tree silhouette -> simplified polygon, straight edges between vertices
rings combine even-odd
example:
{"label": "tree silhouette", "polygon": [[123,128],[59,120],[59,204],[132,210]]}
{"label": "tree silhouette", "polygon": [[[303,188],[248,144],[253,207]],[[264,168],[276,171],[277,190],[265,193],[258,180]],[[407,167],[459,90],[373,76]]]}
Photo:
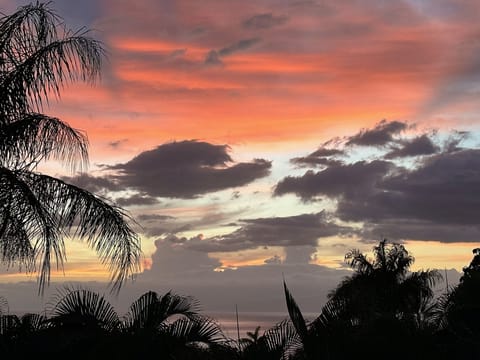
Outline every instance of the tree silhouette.
{"label": "tree silhouette", "polygon": [[[373,349],[379,355],[395,346],[395,342],[400,338],[405,339],[405,345],[410,345],[420,354],[429,351],[429,343],[425,339],[431,339],[430,335],[435,329],[435,305],[433,287],[442,277],[437,270],[427,270],[411,272],[410,267],[415,260],[408,252],[403,245],[383,240],[373,248],[374,256],[372,260],[356,249],[352,250],[346,254],[345,259],[355,272],[346,278],[329,294],[329,299],[324,309],[329,309],[335,316],[330,318],[335,339],[340,340],[341,336],[349,338],[349,342],[356,341],[358,345],[363,344],[372,346],[370,353]],[[404,354],[392,353],[391,358],[401,358]]]}
{"label": "tree silhouette", "polygon": [[240,339],[239,349],[238,347],[239,357],[243,360],[254,360],[258,359],[273,360],[280,360],[286,359],[293,355],[301,346],[301,342],[291,321],[287,320],[283,320],[265,331],[262,335],[259,335],[260,326],[258,326],[253,333],[248,331],[247,336],[249,337]]}
{"label": "tree silhouette", "polygon": [[59,160],[73,171],[84,168],[88,162],[88,142],[85,134],[57,118],[42,113],[52,96],[58,99],[65,84],[74,81],[94,82],[98,76],[104,51],[101,43],[90,37],[88,31],[73,32],[62,26],[62,20],[48,5],[39,2],[18,8],[14,14],[0,18],[0,261],[9,266],[16,266],[30,273],[37,272],[39,276],[39,292],[50,282],[52,260],[61,268],[65,260],[64,237],[69,236],[85,239],[88,245],[98,253],[101,261],[111,270],[112,290],[118,291],[125,280],[139,269],[139,260],[141,253],[139,240],[129,224],[129,217],[123,210],[84,190],[53,177],[37,172],[38,165],[45,160]]}
{"label": "tree silhouette", "polygon": [[427,309],[434,295],[432,288],[442,277],[437,270],[430,270],[410,272],[410,267],[415,260],[408,252],[402,244],[388,243],[383,239],[374,249],[374,259],[369,259],[357,249],[350,250],[345,256],[348,265],[355,271],[352,275],[345,278],[329,295],[329,299],[340,305],[345,315],[351,317],[352,323],[357,324],[382,319],[405,319],[413,317],[416,321],[425,320],[423,311]]}
{"label": "tree silhouette", "polygon": [[472,251],[474,256],[469,265],[463,268],[463,275],[457,285],[448,291],[439,299],[438,320],[440,344],[446,353],[451,357],[472,359],[480,357],[480,352],[478,344],[480,343],[480,249],[476,248]]}
{"label": "tree silhouette", "polygon": [[[132,303],[123,320],[124,331],[128,336],[130,345],[125,348],[141,349],[143,355],[156,355],[160,357],[186,358],[190,357],[195,358],[202,354],[210,358],[217,353],[223,353],[227,350],[225,337],[216,321],[199,313],[199,303],[194,298],[180,295],[171,292],[161,295],[149,290]],[[136,356],[140,356],[137,351]]]}

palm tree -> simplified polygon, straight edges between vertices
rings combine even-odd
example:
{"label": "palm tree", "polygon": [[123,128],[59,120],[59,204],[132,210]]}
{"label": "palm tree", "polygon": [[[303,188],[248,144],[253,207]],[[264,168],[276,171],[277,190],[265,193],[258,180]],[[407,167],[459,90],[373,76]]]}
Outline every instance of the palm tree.
{"label": "palm tree", "polygon": [[129,348],[144,349],[144,355],[151,354],[161,354],[183,358],[188,356],[197,357],[202,354],[211,358],[217,353],[224,354],[227,350],[226,339],[217,323],[212,319],[199,313],[199,303],[191,297],[183,296],[171,292],[161,295],[149,290],[132,303],[123,321],[124,330],[138,346],[128,346]]}
{"label": "palm tree", "polygon": [[[401,244],[389,244],[384,240],[374,247],[374,260],[369,259],[359,251],[355,249],[348,252],[345,257],[348,263],[355,271],[351,276],[345,278],[329,295],[329,299],[323,307],[319,316],[311,322],[306,321],[297,303],[284,282],[285,296],[290,320],[294,328],[298,342],[296,346],[290,348],[289,355],[293,349],[295,359],[344,359],[354,357],[370,357],[375,354],[394,359],[403,358],[408,350],[417,352],[417,356],[428,356],[433,354],[433,340],[435,307],[434,294],[432,288],[441,277],[437,271],[432,270],[408,272],[414,259]],[[392,351],[400,339],[405,353]]]}
{"label": "palm tree", "polygon": [[0,297],[0,353],[6,356],[11,355],[29,354],[33,356],[34,352],[29,352],[32,347],[35,347],[34,344],[41,341],[42,333],[48,328],[48,324],[44,315],[32,313],[27,313],[20,316],[9,313],[9,307],[8,302],[4,297]]}
{"label": "palm tree", "polygon": [[[324,309],[329,309],[335,316],[329,318],[333,333],[340,331],[350,342],[359,345],[364,344],[367,350],[369,344],[380,354],[392,348],[398,339],[404,339],[403,347],[409,344],[418,352],[429,351],[431,336],[435,329],[435,305],[433,287],[442,277],[437,270],[428,270],[411,272],[410,267],[415,260],[408,252],[403,245],[383,240],[373,248],[374,258],[370,259],[356,249],[352,250],[346,254],[345,259],[355,272],[346,278],[329,294],[329,299]],[[404,354],[391,353],[390,358],[402,357]]]}
{"label": "palm tree", "polygon": [[350,276],[345,278],[329,295],[330,300],[342,305],[342,311],[350,316],[353,322],[359,324],[365,321],[382,318],[391,318],[404,319],[408,317],[412,317],[419,321],[434,295],[432,288],[442,277],[437,270],[429,270],[413,272],[408,271],[415,260],[408,252],[403,245],[395,243],[388,243],[383,239],[374,249],[374,259],[369,259],[357,249],[350,250],[345,256],[347,263],[355,272]]}
{"label": "palm tree", "polygon": [[62,26],[62,20],[48,5],[36,2],[19,8],[14,14],[0,18],[0,261],[9,266],[16,266],[30,273],[35,272],[39,274],[39,291],[43,292],[45,285],[49,285],[52,260],[61,268],[65,260],[64,238],[70,236],[85,239],[88,245],[98,253],[101,260],[111,271],[112,290],[118,291],[125,280],[139,269],[141,253],[139,239],[129,223],[131,219],[123,210],[88,192],[61,180],[38,172],[37,168],[41,162],[52,159],[61,161],[73,171],[84,169],[88,162],[88,142],[85,134],[57,118],[42,113],[52,96],[58,99],[65,83],[79,80],[93,83],[98,77],[104,52],[102,44],[89,36],[87,31],[72,32]]}
{"label": "palm tree", "polygon": [[460,279],[460,282],[440,297],[437,315],[439,345],[450,357],[461,358],[478,358],[480,355],[478,348],[480,337],[480,247],[473,249],[473,258],[468,266],[463,267],[463,275]]}
{"label": "palm tree", "polygon": [[242,360],[254,360],[258,359],[273,360],[282,360],[287,359],[295,354],[301,346],[301,343],[295,328],[289,320],[283,320],[267,330],[261,335],[259,333],[260,327],[257,327],[254,332],[247,332],[247,338],[240,339],[239,355]]}

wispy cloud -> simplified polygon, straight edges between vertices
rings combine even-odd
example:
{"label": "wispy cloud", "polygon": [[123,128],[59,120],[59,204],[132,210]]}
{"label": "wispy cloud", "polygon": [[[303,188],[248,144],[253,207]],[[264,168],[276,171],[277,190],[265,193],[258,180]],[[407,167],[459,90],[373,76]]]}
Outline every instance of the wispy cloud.
{"label": "wispy cloud", "polygon": [[242,23],[245,28],[250,29],[258,30],[263,29],[268,29],[277,26],[281,25],[287,22],[288,18],[287,16],[281,15],[276,16],[271,13],[261,13],[263,14],[258,14],[251,17],[247,19]]}

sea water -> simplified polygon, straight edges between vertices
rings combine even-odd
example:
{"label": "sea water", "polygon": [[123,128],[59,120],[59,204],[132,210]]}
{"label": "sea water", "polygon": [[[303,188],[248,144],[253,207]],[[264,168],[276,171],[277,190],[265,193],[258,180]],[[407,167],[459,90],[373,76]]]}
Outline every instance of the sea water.
{"label": "sea water", "polygon": [[[262,335],[264,331],[274,326],[284,320],[288,318],[288,313],[284,312],[238,312],[238,329],[240,334],[240,338],[246,337],[247,332],[255,332],[256,327],[260,326],[259,335]],[[237,315],[234,310],[233,312],[206,312],[203,314],[209,316],[217,321],[226,336],[232,339],[238,339],[237,324]],[[304,316],[306,321],[312,321],[319,314],[309,313],[305,313]]]}

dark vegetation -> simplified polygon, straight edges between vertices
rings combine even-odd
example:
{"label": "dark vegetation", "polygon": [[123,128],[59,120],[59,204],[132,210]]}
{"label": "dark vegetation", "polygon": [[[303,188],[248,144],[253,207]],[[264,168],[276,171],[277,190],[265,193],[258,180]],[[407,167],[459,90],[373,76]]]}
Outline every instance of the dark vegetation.
{"label": "dark vegetation", "polygon": [[480,301],[480,249],[475,249],[473,260],[465,267],[459,284],[435,296],[433,286],[441,277],[437,271],[408,271],[414,259],[401,244],[388,243],[384,240],[374,247],[374,258],[370,259],[356,250],[347,253],[346,260],[354,271],[332,290],[318,317],[308,323],[285,283],[284,289],[289,318],[264,331],[258,327],[241,339],[229,339],[215,320],[202,314],[195,299],[170,292],[162,295],[149,291],[133,302],[125,315],[120,316],[104,296],[88,289],[66,288],[58,292],[42,314],[10,315],[6,299],[0,300],[0,354],[19,358],[35,356],[102,358],[139,358],[148,357],[166,359],[347,359],[354,357],[366,358],[411,359],[478,359],[480,355]]}
{"label": "dark vegetation", "polygon": [[[473,260],[465,269],[459,284],[436,297],[433,290],[441,275],[433,270],[410,272],[414,259],[402,245],[381,241],[374,249],[373,260],[356,250],[346,253],[346,261],[354,271],[331,292],[315,321],[307,322],[285,283],[284,288],[289,318],[262,332],[257,328],[242,339],[228,339],[215,320],[202,315],[194,299],[172,293],[161,295],[149,291],[135,301],[125,315],[120,316],[104,296],[86,289],[67,288],[59,292],[48,308],[41,314],[14,315],[9,313],[7,300],[0,297],[0,355],[4,358],[81,358],[134,359],[147,357],[165,359],[337,359],[364,358],[395,359],[480,359],[480,249],[475,249]],[[64,238],[68,236],[85,239],[112,272],[113,289],[118,290],[127,277],[137,271],[141,254],[138,237],[131,227],[131,220],[123,210],[88,192],[58,179],[37,172],[38,164],[54,158],[73,168],[87,163],[87,137],[59,119],[42,114],[51,95],[58,97],[64,83],[77,80],[93,81],[98,75],[104,50],[101,43],[89,37],[88,32],[73,32],[64,28],[59,17],[45,4],[36,3],[19,8],[14,14],[0,17],[0,263],[39,273],[40,292],[48,284],[52,260],[60,268],[65,260]]]}
{"label": "dark vegetation", "polygon": [[17,266],[28,272],[39,273],[39,292],[49,283],[52,263],[61,268],[66,258],[64,238],[69,236],[86,241],[89,246],[97,252],[102,262],[112,271],[112,290],[118,290],[127,278],[139,269],[140,245],[138,237],[131,227],[128,215],[121,209],[89,192],[58,179],[38,172],[38,165],[45,160],[58,160],[73,170],[84,167],[88,162],[88,142],[85,134],[57,118],[41,113],[49,102],[50,97],[59,97],[64,84],[76,80],[92,82],[98,77],[104,52],[101,43],[90,37],[88,31],[73,32],[65,28],[61,19],[48,5],[37,3],[19,8],[13,15],[6,15],[0,18],[0,258],[2,263],[8,266]]}

